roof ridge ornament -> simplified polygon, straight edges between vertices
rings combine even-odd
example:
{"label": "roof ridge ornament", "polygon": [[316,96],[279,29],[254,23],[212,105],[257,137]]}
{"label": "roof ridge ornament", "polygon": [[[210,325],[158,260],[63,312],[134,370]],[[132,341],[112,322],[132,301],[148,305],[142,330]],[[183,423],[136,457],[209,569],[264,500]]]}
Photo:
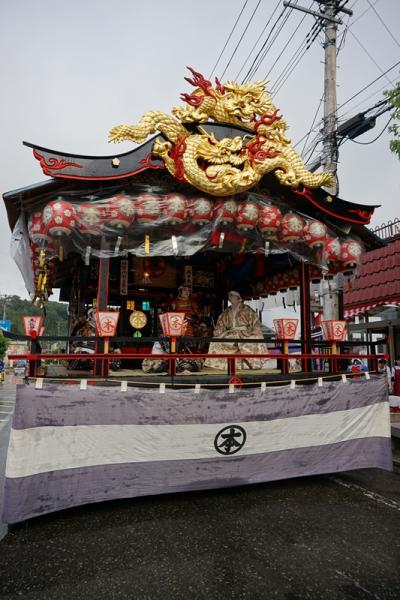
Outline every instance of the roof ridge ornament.
{"label": "roof ridge ornament", "polygon": [[[246,191],[258,183],[265,174],[273,172],[282,185],[296,188],[301,185],[311,188],[334,185],[334,178],[330,172],[312,173],[306,169],[301,158],[291,145],[291,141],[285,134],[288,126],[271,100],[264,81],[241,84],[234,82],[222,83],[216,79],[216,88],[199,73],[188,67],[194,78],[184,78],[196,88],[192,94],[182,94],[181,98],[188,106],[173,106],[171,116],[159,111],[147,111],[136,125],[119,125],[112,128],[109,134],[109,141],[118,142],[128,140],[138,143],[144,142],[151,133],[160,132],[164,138],[156,138],[152,148],[152,153],[163,160],[168,171],[181,182],[187,182],[202,191],[217,196],[226,196]],[[192,124],[199,125],[211,121],[248,129],[250,134],[228,138],[218,139],[211,133],[199,128],[196,133],[191,133],[185,125]]]}

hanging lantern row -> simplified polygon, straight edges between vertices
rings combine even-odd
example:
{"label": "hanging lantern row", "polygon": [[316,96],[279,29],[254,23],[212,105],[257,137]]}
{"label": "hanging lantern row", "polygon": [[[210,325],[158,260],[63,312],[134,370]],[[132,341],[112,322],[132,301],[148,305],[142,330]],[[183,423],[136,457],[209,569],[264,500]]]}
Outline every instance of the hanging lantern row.
{"label": "hanging lantern row", "polygon": [[[35,212],[29,219],[28,230],[31,241],[38,248],[48,247],[50,253],[57,254],[57,248],[52,246],[56,242],[58,250],[64,241],[76,230],[86,237],[99,236],[105,228],[113,228],[121,234],[134,223],[144,226],[157,223],[178,226],[190,221],[192,225],[203,226],[213,222],[215,232],[234,227],[242,234],[257,229],[265,240],[290,243],[302,242],[318,252],[321,264],[339,265],[345,269],[354,269],[360,261],[363,249],[360,243],[355,240],[341,240],[330,235],[325,224],[315,219],[306,219],[294,212],[283,213],[277,206],[261,204],[254,200],[244,200],[239,202],[231,198],[218,199],[214,201],[206,197],[198,197],[188,198],[179,193],[169,194],[162,197],[154,194],[144,193],[134,197],[120,194],[100,202],[75,204],[60,199],[49,202],[42,211]],[[221,244],[219,236],[216,245]]]}

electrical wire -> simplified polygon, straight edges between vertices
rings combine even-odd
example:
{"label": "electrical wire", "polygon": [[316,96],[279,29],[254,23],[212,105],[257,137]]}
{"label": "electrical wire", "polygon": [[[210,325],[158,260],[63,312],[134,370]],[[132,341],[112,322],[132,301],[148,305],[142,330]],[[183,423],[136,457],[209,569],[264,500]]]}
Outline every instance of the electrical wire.
{"label": "electrical wire", "polygon": [[238,48],[242,41],[244,36],[254,17],[256,12],[261,4],[261,0],[258,0],[258,2],[245,28],[227,64],[225,68],[220,77],[221,81],[224,76],[227,70],[230,65],[232,60],[237,52]]}
{"label": "electrical wire", "polygon": [[315,122],[321,106],[322,102],[324,98],[325,94],[322,94],[316,111],[314,116],[308,135],[307,133],[307,138],[304,143],[301,153],[302,156],[307,145],[310,134],[313,129],[314,125]]}
{"label": "electrical wire", "polygon": [[[287,7],[284,7],[281,12],[278,16],[273,25],[267,37],[259,51],[253,61],[251,66],[248,70],[245,76],[242,81],[243,84],[248,81],[257,71],[259,66],[263,60],[266,54],[270,49],[272,45],[281,31],[293,9],[291,9],[285,18],[283,23],[268,47],[266,47],[271,36],[275,28],[283,17],[287,10]],[[260,58],[261,53],[265,53]]]}
{"label": "electrical wire", "polygon": [[337,107],[335,112],[337,113],[338,110],[347,104],[352,100],[363,92],[380,79],[399,65],[400,65],[400,60],[397,62],[388,69],[383,73],[356,93],[343,103]]}
{"label": "electrical wire", "polygon": [[[362,43],[359,39],[354,33],[353,31],[349,30],[349,32],[367,55],[383,75],[383,70],[370,53],[367,49]],[[386,78],[390,85],[394,85],[390,78],[385,75]]]}
{"label": "electrical wire", "polygon": [[396,38],[394,36],[381,17],[369,0],[367,0],[368,3],[370,7],[374,12],[379,20],[390,36],[399,48],[400,48],[400,44]]}
{"label": "electrical wire", "polygon": [[234,32],[243,12],[249,0],[245,0],[244,4],[237,18],[233,27],[223,48],[211,72],[209,76],[210,80],[212,76],[213,75],[220,60]]}
{"label": "electrical wire", "polygon": [[[253,46],[250,52],[246,58],[241,68],[236,77],[236,81],[238,80],[240,75],[256,47],[272,19],[275,13],[279,7],[281,3],[281,0],[278,0],[278,2],[274,10],[261,32],[257,40]],[[256,57],[257,58],[258,54]]]}
{"label": "electrical wire", "polygon": [[379,134],[373,139],[367,142],[360,142],[350,138],[343,138],[343,140],[347,140],[348,139],[353,142],[360,145],[369,145],[375,142],[381,137],[388,127],[390,123],[393,119],[393,116],[391,116],[385,126]]}

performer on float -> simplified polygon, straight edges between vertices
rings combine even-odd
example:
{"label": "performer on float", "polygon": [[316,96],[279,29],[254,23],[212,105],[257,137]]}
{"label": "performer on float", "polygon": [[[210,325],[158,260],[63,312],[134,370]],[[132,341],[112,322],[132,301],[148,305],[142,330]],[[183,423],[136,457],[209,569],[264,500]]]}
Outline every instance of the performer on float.
{"label": "performer on float", "polygon": [[175,312],[184,312],[186,321],[187,321],[186,336],[193,336],[201,314],[200,308],[197,302],[191,298],[191,291],[189,287],[183,284],[178,289],[178,295],[171,303],[171,309]]}
{"label": "performer on float", "polygon": [[[228,294],[228,298],[231,304],[218,318],[213,334],[217,338],[240,338],[244,342],[211,342],[209,349],[209,354],[227,353],[232,354],[264,354],[268,353],[268,349],[265,343],[246,342],[246,339],[259,339],[263,338],[261,324],[255,311],[244,303],[239,291],[232,289]],[[236,361],[237,368],[262,369],[265,359],[260,358],[248,358]],[[227,369],[227,360],[222,358],[207,358],[205,362],[205,366],[217,369]]]}

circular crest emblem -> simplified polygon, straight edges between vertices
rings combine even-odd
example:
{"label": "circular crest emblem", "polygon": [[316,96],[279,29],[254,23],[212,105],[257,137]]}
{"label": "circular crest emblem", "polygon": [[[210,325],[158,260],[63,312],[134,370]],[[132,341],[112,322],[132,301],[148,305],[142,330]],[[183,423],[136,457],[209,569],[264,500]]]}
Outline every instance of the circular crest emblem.
{"label": "circular crest emblem", "polygon": [[223,455],[232,455],[241,450],[246,441],[246,432],[240,425],[229,425],[220,430],[215,437],[214,442],[214,446],[217,452]]}

